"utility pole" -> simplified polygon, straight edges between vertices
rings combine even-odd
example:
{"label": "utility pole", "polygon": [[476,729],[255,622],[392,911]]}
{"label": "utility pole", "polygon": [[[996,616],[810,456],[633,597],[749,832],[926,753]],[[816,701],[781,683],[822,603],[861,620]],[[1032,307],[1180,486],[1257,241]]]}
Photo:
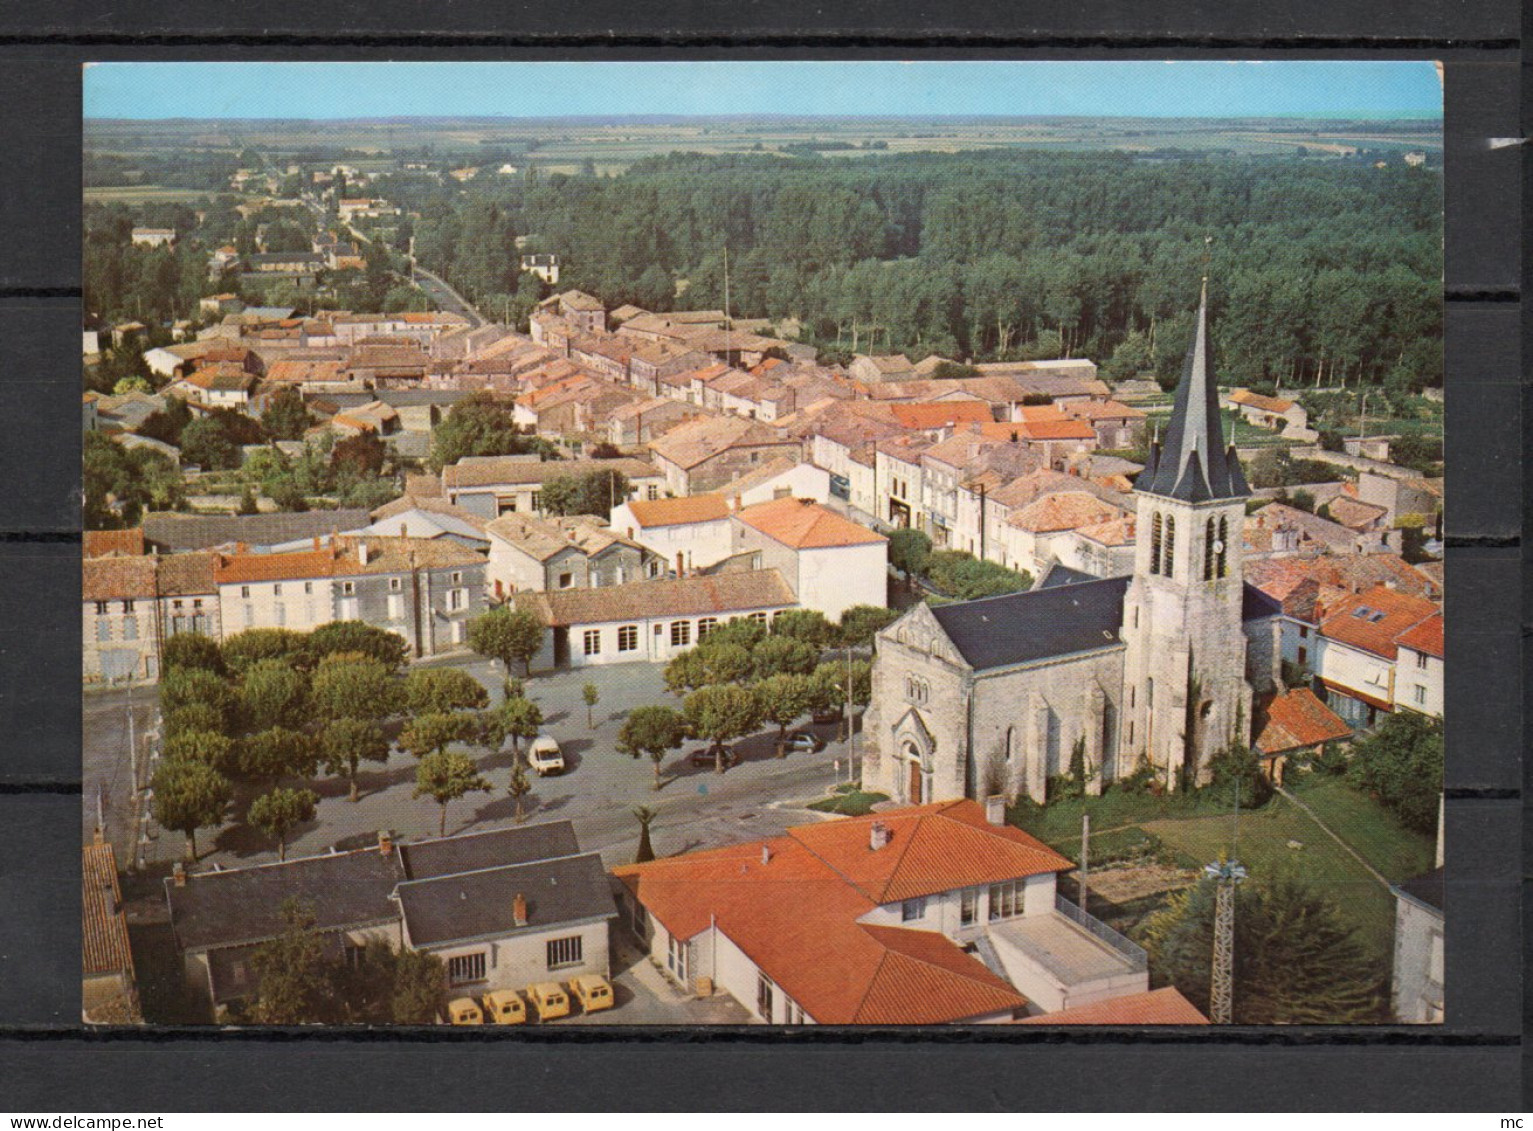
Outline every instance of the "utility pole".
{"label": "utility pole", "polygon": [[1081,911],[1089,913],[1089,854],[1090,820],[1089,812],[1084,812],[1082,816],[1082,828],[1079,873],[1079,892]]}
{"label": "utility pole", "polygon": [[848,767],[849,781],[853,780],[855,763],[855,733],[853,711],[853,690],[851,648],[848,644],[846,648],[847,675],[845,713],[848,749]]}

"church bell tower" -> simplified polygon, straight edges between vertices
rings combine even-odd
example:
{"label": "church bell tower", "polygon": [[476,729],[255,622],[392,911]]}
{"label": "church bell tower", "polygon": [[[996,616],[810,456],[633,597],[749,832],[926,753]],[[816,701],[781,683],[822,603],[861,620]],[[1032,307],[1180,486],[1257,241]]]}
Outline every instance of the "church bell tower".
{"label": "church bell tower", "polygon": [[1163,443],[1152,444],[1147,465],[1137,480],[1136,566],[1125,596],[1122,636],[1126,646],[1117,776],[1126,776],[1147,760],[1172,790],[1207,780],[1207,760],[1233,742],[1250,743],[1251,691],[1245,675],[1246,641],[1242,628],[1244,516],[1250,490],[1232,444],[1225,445],[1216,384],[1210,372],[1205,276],[1195,328]]}

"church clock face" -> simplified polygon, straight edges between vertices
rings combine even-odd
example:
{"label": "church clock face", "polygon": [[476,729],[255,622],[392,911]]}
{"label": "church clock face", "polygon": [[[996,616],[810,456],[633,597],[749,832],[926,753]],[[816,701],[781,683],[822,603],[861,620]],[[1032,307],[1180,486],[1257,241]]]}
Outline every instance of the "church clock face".
{"label": "church clock face", "polygon": [[1216,539],[1212,544],[1212,548],[1215,553],[1222,553],[1225,549],[1224,541]]}

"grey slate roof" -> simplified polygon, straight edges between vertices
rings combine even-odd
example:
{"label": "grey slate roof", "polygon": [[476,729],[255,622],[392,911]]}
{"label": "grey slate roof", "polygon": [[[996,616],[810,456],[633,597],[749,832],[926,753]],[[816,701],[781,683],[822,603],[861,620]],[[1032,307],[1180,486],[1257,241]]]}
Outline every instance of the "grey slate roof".
{"label": "grey slate roof", "polygon": [[406,879],[417,880],[575,855],[580,851],[572,822],[565,820],[458,835],[402,844],[400,848]]}
{"label": "grey slate roof", "polygon": [[1093,575],[1063,565],[1057,561],[1052,563],[1039,581],[1035,584],[1034,589],[1053,588],[1062,585],[1070,585],[1088,582],[1095,579]]}
{"label": "grey slate roof", "polygon": [[959,603],[932,607],[932,613],[965,660],[977,671],[1086,651],[1118,643],[1128,576],[1053,587]]}
{"label": "grey slate roof", "polygon": [[1440,912],[1444,910],[1444,868],[1440,866],[1431,872],[1420,875],[1407,880],[1398,885],[1398,890],[1417,901]]}
{"label": "grey slate roof", "polygon": [[[1066,576],[1078,572],[1056,565],[1041,586],[1025,592],[932,607],[932,613],[965,660],[977,671],[1068,655],[1119,643],[1124,600],[1130,576],[1072,581]],[[1242,621],[1277,615],[1281,608],[1265,594],[1248,583],[1243,586]]]}
{"label": "grey slate roof", "polygon": [[1225,445],[1216,382],[1211,378],[1207,325],[1207,286],[1205,278],[1193,341],[1186,357],[1164,444],[1152,447],[1148,463],[1136,481],[1136,490],[1188,502],[1247,497],[1251,493],[1233,446]]}
{"label": "grey slate roof", "polygon": [[347,532],[361,529],[372,521],[366,509],[339,509],[304,512],[249,515],[197,515],[157,512],[146,515],[143,522],[145,541],[160,550],[170,552],[206,549],[230,543],[244,542],[253,547],[264,547],[329,535],[332,531]]}
{"label": "grey slate roof", "polygon": [[375,847],[248,868],[193,874],[184,887],[176,887],[172,878],[165,881],[173,931],[180,948],[193,949],[259,942],[279,935],[285,929],[280,910],[287,899],[296,898],[314,914],[316,928],[321,931],[397,920],[398,910],[389,897],[403,876],[397,853],[383,854]]}
{"label": "grey slate roof", "polygon": [[[491,936],[505,936],[518,930],[541,931],[560,924],[616,916],[616,908],[599,854],[592,853],[405,882],[398,886],[398,896],[411,945],[420,947]],[[519,929],[514,922],[513,909],[516,895],[522,894],[527,901],[527,925]]]}

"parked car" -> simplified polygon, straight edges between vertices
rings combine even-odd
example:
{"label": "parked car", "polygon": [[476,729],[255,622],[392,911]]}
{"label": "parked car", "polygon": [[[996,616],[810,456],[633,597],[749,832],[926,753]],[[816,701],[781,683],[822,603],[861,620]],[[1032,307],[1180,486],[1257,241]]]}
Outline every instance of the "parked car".
{"label": "parked car", "polygon": [[503,1025],[523,1024],[526,1020],[526,1008],[522,998],[515,990],[504,989],[489,992],[483,999],[485,1012],[493,1023]]}
{"label": "parked car", "polygon": [[483,1025],[483,1015],[479,1005],[473,998],[466,997],[452,1000],[448,1006],[448,1014],[450,1025]]}
{"label": "parked car", "polygon": [[792,752],[815,753],[824,748],[825,742],[818,737],[805,731],[799,731],[790,734],[786,741],[786,749]]}
{"label": "parked car", "polygon": [[548,1021],[567,1016],[570,1011],[569,997],[557,981],[532,984],[526,991],[528,1000],[533,1007],[540,1021]]}
{"label": "parked car", "polygon": [[583,1014],[611,1008],[615,1004],[611,984],[601,975],[585,975],[571,980],[569,984],[571,993],[580,1002]]}
{"label": "parked car", "polygon": [[528,765],[541,776],[564,773],[565,765],[558,743],[551,735],[539,735],[533,739],[528,751]]}
{"label": "parked car", "polygon": [[700,747],[689,755],[690,764],[696,767],[713,768],[717,762],[716,751],[722,749],[723,763],[726,768],[739,764],[741,757],[733,748],[727,745]]}

